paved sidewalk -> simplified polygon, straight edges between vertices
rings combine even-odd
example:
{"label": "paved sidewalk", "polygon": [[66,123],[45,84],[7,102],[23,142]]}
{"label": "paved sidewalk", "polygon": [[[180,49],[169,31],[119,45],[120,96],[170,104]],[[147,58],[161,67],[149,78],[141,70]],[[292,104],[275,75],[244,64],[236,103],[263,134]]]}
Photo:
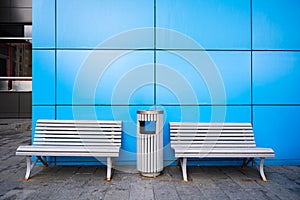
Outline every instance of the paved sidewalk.
{"label": "paved sidewalk", "polygon": [[45,168],[41,166],[36,167],[32,174],[33,178],[28,181],[24,181],[23,178],[26,169],[24,157],[19,156],[15,156],[15,150],[21,144],[30,144],[30,120],[0,120],[0,199],[91,199],[107,199],[111,200],[115,199],[119,200],[126,199],[154,199],[158,200],[163,199],[170,199],[174,200],[179,199],[218,199],[222,200],[229,199],[285,199],[283,200],[291,199],[295,200],[300,199],[300,166],[278,166],[266,167],[265,171],[269,182],[262,182],[256,169],[252,167],[243,168],[239,167],[188,167],[190,181],[186,183],[181,181],[181,175],[180,168],[176,167],[166,167],[162,175],[155,179],[142,177],[135,173],[126,173],[122,171],[115,170],[111,183],[104,180],[106,173],[106,167],[88,166],[89,167],[59,166],[52,166]]}

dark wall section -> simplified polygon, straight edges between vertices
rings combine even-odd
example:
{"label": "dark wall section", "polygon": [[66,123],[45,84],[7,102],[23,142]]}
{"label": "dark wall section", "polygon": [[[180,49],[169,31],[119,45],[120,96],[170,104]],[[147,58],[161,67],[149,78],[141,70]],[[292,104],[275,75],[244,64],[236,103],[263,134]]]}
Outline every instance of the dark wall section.
{"label": "dark wall section", "polygon": [[0,23],[14,23],[31,24],[32,22],[32,1],[30,0],[1,0],[0,3]]}
{"label": "dark wall section", "polygon": [[31,110],[32,93],[30,92],[0,92],[0,97],[1,101],[0,106],[0,118],[31,118],[32,108]]}
{"label": "dark wall section", "polygon": [[22,24],[0,24],[0,37],[23,37],[24,35],[24,25]]}
{"label": "dark wall section", "polygon": [[[0,0],[0,37],[24,37],[24,25],[32,25],[32,0]],[[31,103],[32,95],[31,91],[22,92],[10,91],[0,91],[0,118],[31,118]],[[0,66],[0,76],[6,77],[7,74],[5,66],[7,62],[7,58],[5,54],[1,51],[0,54],[1,59]],[[4,44],[11,43],[16,43],[25,42],[20,40],[1,40],[0,43]],[[3,50],[4,46],[0,49]]]}

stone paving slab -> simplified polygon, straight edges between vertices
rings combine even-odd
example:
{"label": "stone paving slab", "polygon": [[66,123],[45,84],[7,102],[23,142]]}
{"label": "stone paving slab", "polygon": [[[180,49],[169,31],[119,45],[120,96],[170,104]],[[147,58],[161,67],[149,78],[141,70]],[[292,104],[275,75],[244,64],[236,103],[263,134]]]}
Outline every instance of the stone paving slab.
{"label": "stone paving slab", "polygon": [[31,124],[30,120],[0,120],[0,199],[73,199],[105,199],[110,200],[115,199],[120,200],[124,199],[134,200],[141,199],[146,200],[185,199],[218,199],[222,200],[229,199],[284,199],[282,200],[290,199],[295,200],[300,199],[300,166],[267,166],[265,170],[269,182],[262,182],[255,167],[240,168],[242,167],[188,167],[189,178],[189,182],[183,182],[179,166],[170,166],[165,168],[162,174],[156,178],[146,178],[141,176],[136,172],[135,167],[117,167],[125,170],[115,170],[112,181],[108,182],[105,181],[106,171],[106,166],[52,166],[46,167],[38,166],[34,168],[32,178],[28,181],[23,180],[26,168],[25,158],[21,156],[15,156],[15,151],[20,144],[30,144],[31,138]]}

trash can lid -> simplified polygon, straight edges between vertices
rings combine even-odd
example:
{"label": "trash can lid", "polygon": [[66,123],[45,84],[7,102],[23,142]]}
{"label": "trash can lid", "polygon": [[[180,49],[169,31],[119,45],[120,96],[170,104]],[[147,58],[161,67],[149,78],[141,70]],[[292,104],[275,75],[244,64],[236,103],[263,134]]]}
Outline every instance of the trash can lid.
{"label": "trash can lid", "polygon": [[138,109],[137,114],[163,114],[163,110],[139,110]]}

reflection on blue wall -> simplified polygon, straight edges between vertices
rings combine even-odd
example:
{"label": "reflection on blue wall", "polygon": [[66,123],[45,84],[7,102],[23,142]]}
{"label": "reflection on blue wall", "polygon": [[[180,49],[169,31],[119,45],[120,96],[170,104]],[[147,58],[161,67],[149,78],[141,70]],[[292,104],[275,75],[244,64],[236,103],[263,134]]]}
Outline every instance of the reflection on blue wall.
{"label": "reflection on blue wall", "polygon": [[300,31],[299,20],[300,16],[299,7],[300,2],[296,0],[271,0],[273,1],[265,0],[252,0],[253,18],[253,49],[258,50],[300,50]]}
{"label": "reflection on blue wall", "polygon": [[262,51],[258,52],[253,52],[253,102],[256,104],[300,104],[300,66],[300,52],[279,52]]}
{"label": "reflection on blue wall", "polygon": [[[220,0],[192,1],[188,2],[180,0],[161,0],[157,2],[157,27],[166,28],[174,30],[186,35],[199,43],[203,47],[206,49],[250,49],[251,44],[250,37],[250,0],[239,0],[241,1],[230,0],[224,1]],[[169,34],[165,34],[163,37],[159,37],[157,43],[157,48],[181,48],[177,45],[179,41],[175,41]]]}
{"label": "reflection on blue wall", "polygon": [[55,1],[51,0],[43,0],[41,1],[37,0],[33,0],[32,2],[33,8],[32,19],[33,23],[32,36],[34,38],[32,46],[35,48],[55,48],[55,26],[56,28],[55,19]]}
{"label": "reflection on blue wall", "polygon": [[[153,15],[154,5],[153,1],[143,0],[120,1],[102,0],[91,0],[87,1],[75,0],[71,3],[67,0],[57,0],[57,47],[66,48],[80,48],[84,47],[93,48],[109,38],[115,35],[128,30],[146,27],[152,27],[154,24]],[[149,38],[150,42],[149,44],[153,44],[153,38]],[[136,47],[140,47],[137,42]]]}
{"label": "reflection on blue wall", "polygon": [[[299,12],[300,2],[292,0],[227,0],[186,1],[180,0],[135,0],[131,1],[111,0],[76,0],[71,3],[67,0],[33,0],[33,128],[37,119],[45,118],[52,119],[102,119],[123,121],[122,150],[116,164],[136,164],[136,111],[146,109],[164,109],[164,159],[166,164],[174,162],[174,153],[170,147],[168,122],[173,121],[202,121],[253,122],[257,145],[263,147],[272,147],[275,151],[276,158],[266,160],[266,164],[300,164],[300,149],[297,143],[300,139],[300,132],[298,128],[300,111],[300,43]],[[95,159],[60,158],[57,163],[95,164]]]}

